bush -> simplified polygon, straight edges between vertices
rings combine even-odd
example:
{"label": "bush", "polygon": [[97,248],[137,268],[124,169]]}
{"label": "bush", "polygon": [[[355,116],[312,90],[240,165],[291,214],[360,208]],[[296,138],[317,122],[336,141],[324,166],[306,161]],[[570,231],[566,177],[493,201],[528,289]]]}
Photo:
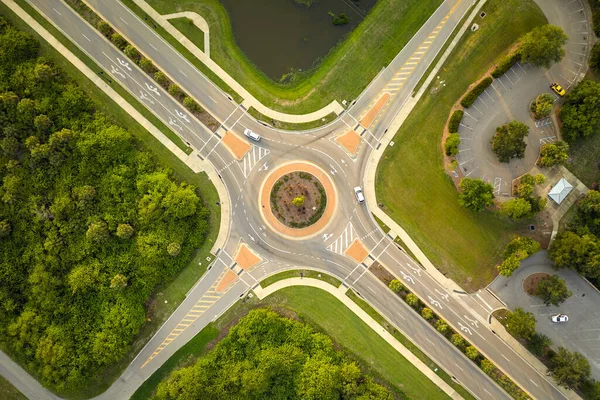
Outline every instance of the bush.
{"label": "bush", "polygon": [[493,78],[498,78],[507,72],[519,59],[520,55],[518,51],[510,55],[504,57],[492,72],[491,74]]}
{"label": "bush", "polygon": [[552,111],[554,104],[554,98],[551,94],[547,93],[543,93],[538,96],[533,104],[532,111],[534,114],[535,119],[541,119],[549,116]]}
{"label": "bush", "polygon": [[461,101],[461,105],[465,108],[469,108],[484,91],[487,88],[492,84],[494,78],[486,77],[474,87],[465,95]]}
{"label": "bush", "polygon": [[168,90],[169,94],[178,99],[183,95],[183,91],[181,89],[178,85],[173,83],[169,85]]}
{"label": "bush", "polygon": [[340,26],[348,24],[349,20],[349,19],[344,13],[340,13],[338,17],[332,12],[328,12],[328,14],[332,19],[332,23],[337,26]]}
{"label": "bush", "polygon": [[593,29],[596,35],[600,37],[600,10],[597,10],[593,15]]}
{"label": "bush", "polygon": [[465,350],[465,354],[468,355],[466,356],[472,360],[476,360],[479,356],[479,353],[476,347],[472,346],[468,346]]}
{"label": "bush", "polygon": [[539,357],[543,357],[546,355],[546,351],[552,344],[552,340],[547,336],[543,334],[538,333],[534,333],[531,338],[527,346],[529,351],[530,351],[535,355]]}
{"label": "bush", "polygon": [[418,305],[419,301],[418,297],[415,295],[411,293],[407,295],[405,299],[406,303],[412,307],[414,307]]}
{"label": "bush", "polygon": [[449,328],[445,321],[444,321],[440,319],[438,320],[437,320],[435,324],[435,327],[440,333],[445,334],[448,330]]}
{"label": "bush", "polygon": [[122,50],[127,46],[128,42],[119,34],[115,33],[111,35],[110,39],[113,44],[121,50]]}
{"label": "bush", "polygon": [[456,333],[452,335],[450,340],[456,347],[460,348],[464,347],[465,343],[465,341],[463,337],[460,334]]}
{"label": "bush", "polygon": [[527,218],[531,217],[531,203],[525,199],[521,198],[515,198],[501,204],[502,213],[513,219],[520,219]]}
{"label": "bush", "polygon": [[486,359],[483,359],[480,364],[481,369],[487,374],[490,375],[494,372],[495,368],[495,365],[490,361]]}
{"label": "bush", "polygon": [[460,205],[474,212],[481,212],[488,206],[493,204],[494,195],[493,192],[494,190],[492,185],[480,179],[467,178],[462,178],[459,184],[461,192],[458,201]]}
{"label": "bush", "polygon": [[448,127],[450,133],[457,133],[460,123],[461,122],[464,115],[464,111],[462,110],[455,110],[452,115],[449,122]]}
{"label": "bush", "polygon": [[157,71],[154,75],[154,80],[162,86],[165,87],[169,86],[170,82],[170,81],[166,75],[161,71]]}
{"label": "bush", "polygon": [[189,96],[186,96],[183,100],[183,105],[189,110],[194,113],[201,112],[202,112],[202,109],[194,99]]}
{"label": "bush", "polygon": [[446,139],[444,146],[445,154],[452,157],[456,155],[458,152],[458,146],[459,146],[461,142],[460,135],[457,133],[451,133]]}
{"label": "bush", "polygon": [[129,44],[124,48],[124,51],[125,55],[137,63],[139,60],[141,56],[138,50],[133,46]]}
{"label": "bush", "polygon": [[430,308],[426,307],[421,311],[421,313],[422,317],[429,321],[430,320],[434,318],[434,314],[433,312]]}
{"label": "bush", "polygon": [[389,287],[393,292],[398,293],[399,293],[405,289],[403,285],[399,280],[395,279],[394,279],[389,283]]}
{"label": "bush", "polygon": [[102,20],[100,20],[97,24],[97,28],[104,36],[109,37],[113,32],[112,28],[111,27],[106,21]]}
{"label": "bush", "polygon": [[153,63],[149,59],[142,57],[139,62],[139,65],[142,70],[149,74],[153,74],[156,70]]}

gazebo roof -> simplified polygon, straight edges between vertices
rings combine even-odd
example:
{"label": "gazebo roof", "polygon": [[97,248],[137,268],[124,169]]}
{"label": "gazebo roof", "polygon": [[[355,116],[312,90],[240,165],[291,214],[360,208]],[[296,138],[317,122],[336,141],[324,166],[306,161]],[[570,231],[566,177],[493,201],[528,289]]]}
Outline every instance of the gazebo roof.
{"label": "gazebo roof", "polygon": [[573,189],[573,186],[566,180],[563,177],[550,191],[548,194],[549,197],[559,205],[568,195]]}

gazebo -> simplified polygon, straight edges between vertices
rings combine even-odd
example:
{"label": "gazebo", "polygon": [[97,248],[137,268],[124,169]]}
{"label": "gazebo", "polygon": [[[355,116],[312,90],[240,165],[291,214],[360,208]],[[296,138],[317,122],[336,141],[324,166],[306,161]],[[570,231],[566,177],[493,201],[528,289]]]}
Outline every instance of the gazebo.
{"label": "gazebo", "polygon": [[549,191],[548,195],[553,201],[559,204],[564,200],[573,189],[573,186],[566,180],[563,178]]}

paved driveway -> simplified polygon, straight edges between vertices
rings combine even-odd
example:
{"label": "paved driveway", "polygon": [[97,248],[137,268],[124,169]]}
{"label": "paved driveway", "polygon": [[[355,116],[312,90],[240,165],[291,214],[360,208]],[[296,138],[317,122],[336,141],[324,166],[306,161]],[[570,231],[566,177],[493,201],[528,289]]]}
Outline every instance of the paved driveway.
{"label": "paved driveway", "polygon": [[[572,270],[554,270],[545,250],[541,251],[521,263],[521,267],[509,278],[500,276],[488,287],[506,303],[511,310],[520,307],[534,314],[537,321],[537,331],[550,337],[554,343],[553,348],[560,346],[579,352],[587,357],[592,367],[592,374],[595,379],[600,379],[600,293]],[[574,293],[570,298],[558,307],[551,306],[547,307],[539,298],[526,294],[522,288],[523,281],[527,276],[540,272],[546,272],[558,275],[566,281],[568,288]],[[569,323],[556,324],[551,322],[550,316],[558,313],[563,313],[569,315]]]}

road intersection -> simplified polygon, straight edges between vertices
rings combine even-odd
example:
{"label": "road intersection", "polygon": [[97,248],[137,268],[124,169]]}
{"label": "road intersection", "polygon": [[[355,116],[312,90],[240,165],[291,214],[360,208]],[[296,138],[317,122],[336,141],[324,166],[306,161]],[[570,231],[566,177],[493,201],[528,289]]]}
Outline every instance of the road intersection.
{"label": "road intersection", "polygon": [[[530,394],[535,398],[560,399],[566,397],[544,375],[539,373],[492,332],[478,313],[473,313],[460,296],[439,283],[394,243],[393,237],[382,232],[366,206],[356,202],[352,192],[353,187],[362,185],[369,158],[385,149],[380,140],[441,48],[470,6],[466,0],[446,0],[390,64],[382,70],[365,91],[335,121],[324,127],[297,133],[280,131],[265,126],[250,116],[244,106],[236,103],[209,80],[118,0],[86,0],[91,7],[215,117],[221,124],[215,132],[209,130],[61,0],[27,0],[34,7],[95,61],[111,79],[119,82],[194,149],[194,154],[212,165],[227,188],[231,212],[225,242],[217,251],[209,269],[188,294],[184,301],[110,388],[97,398],[128,399],[138,387],[179,348],[267,276],[287,269],[304,268],[319,270],[340,278],[345,286],[353,289],[478,398],[510,398],[493,381],[376,278],[367,268],[375,261],[384,266]],[[290,162],[308,161],[325,171],[333,183],[337,194],[336,207],[330,223],[315,235],[299,241],[278,234],[269,228],[261,215],[259,189],[270,172]],[[226,142],[227,135],[236,135],[234,140],[241,140],[247,127],[264,137],[259,143],[246,143],[246,151]],[[359,261],[345,255],[353,240],[360,240],[368,255]],[[353,131],[359,138],[355,149],[338,138]],[[247,248],[258,260],[251,263],[239,254]]]}

